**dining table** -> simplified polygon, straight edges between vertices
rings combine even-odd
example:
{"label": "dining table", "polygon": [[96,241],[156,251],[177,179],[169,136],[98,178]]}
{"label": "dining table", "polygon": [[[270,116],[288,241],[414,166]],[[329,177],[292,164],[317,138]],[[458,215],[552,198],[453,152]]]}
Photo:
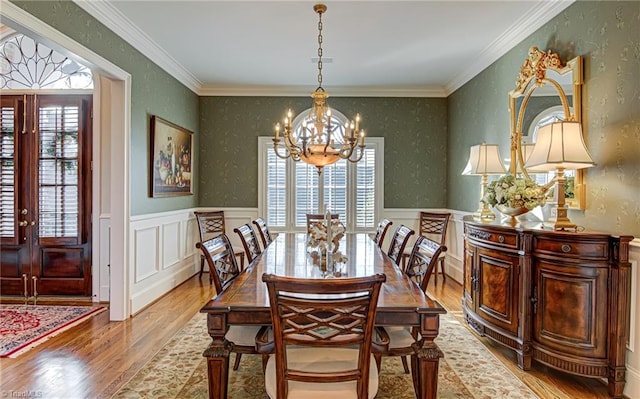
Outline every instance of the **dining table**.
{"label": "dining table", "polygon": [[207,314],[207,328],[212,341],[202,355],[206,356],[209,397],[217,399],[227,398],[231,344],[225,340],[225,333],[230,325],[272,325],[267,288],[261,278],[264,273],[307,279],[320,279],[370,276],[377,273],[384,273],[386,278],[379,295],[375,322],[376,326],[397,326],[416,327],[420,333],[421,345],[416,345],[412,361],[417,359],[414,382],[417,398],[426,399],[436,398],[439,360],[443,355],[434,341],[439,332],[439,315],[447,312],[444,308],[420,289],[387,255],[366,233],[348,233],[340,240],[338,250],[343,256],[334,256],[342,261],[335,263],[330,255],[327,263],[316,255],[308,245],[308,233],[279,233],[276,239],[263,250],[223,292],[219,293],[202,307],[200,312]]}

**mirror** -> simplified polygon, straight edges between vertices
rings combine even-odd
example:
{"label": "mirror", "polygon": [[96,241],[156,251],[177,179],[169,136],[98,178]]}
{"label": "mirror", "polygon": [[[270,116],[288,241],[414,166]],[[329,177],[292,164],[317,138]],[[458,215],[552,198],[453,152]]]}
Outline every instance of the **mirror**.
{"label": "mirror", "polygon": [[[531,47],[528,57],[523,64],[516,80],[516,86],[509,94],[509,100],[511,139],[511,159],[510,170],[511,174],[522,173],[543,186],[554,178],[555,172],[538,172],[524,170],[524,165],[532,147],[528,145],[535,143],[538,128],[553,122],[567,119],[582,122],[582,100],[583,70],[582,57],[577,57],[565,63],[561,61],[558,55],[550,51],[544,52],[535,47]],[[565,174],[566,179],[565,190],[565,203],[572,209],[585,209],[585,187],[582,170],[567,170]]]}

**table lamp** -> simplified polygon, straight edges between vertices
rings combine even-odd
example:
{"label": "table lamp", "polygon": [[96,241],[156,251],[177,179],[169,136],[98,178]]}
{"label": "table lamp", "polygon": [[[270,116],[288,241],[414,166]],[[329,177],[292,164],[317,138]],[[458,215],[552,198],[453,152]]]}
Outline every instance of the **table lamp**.
{"label": "table lamp", "polygon": [[595,165],[585,145],[582,134],[581,124],[576,121],[561,121],[548,124],[539,129],[534,149],[525,164],[525,168],[548,171],[556,170],[555,184],[556,210],[555,215],[552,219],[554,230],[577,229],[576,225],[569,220],[565,203],[565,184],[564,169],[580,169],[590,167]]}
{"label": "table lamp", "polygon": [[[504,174],[506,170],[499,153],[499,145],[484,143],[470,147],[470,152],[469,159],[465,168],[461,175],[478,175],[482,176],[481,191],[481,201],[484,197],[487,185],[487,176],[495,174],[499,175]],[[473,217],[482,221],[490,221],[495,219],[495,214],[491,211],[486,203],[480,201],[480,205]]]}

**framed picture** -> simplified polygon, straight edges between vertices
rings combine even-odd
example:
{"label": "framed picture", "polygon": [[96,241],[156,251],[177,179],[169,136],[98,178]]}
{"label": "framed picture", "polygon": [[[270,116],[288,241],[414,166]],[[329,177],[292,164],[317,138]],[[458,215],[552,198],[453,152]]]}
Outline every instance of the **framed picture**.
{"label": "framed picture", "polygon": [[150,128],[151,159],[150,176],[151,183],[150,192],[150,197],[162,197],[186,195],[192,195],[192,165],[193,133],[157,116],[152,116]]}

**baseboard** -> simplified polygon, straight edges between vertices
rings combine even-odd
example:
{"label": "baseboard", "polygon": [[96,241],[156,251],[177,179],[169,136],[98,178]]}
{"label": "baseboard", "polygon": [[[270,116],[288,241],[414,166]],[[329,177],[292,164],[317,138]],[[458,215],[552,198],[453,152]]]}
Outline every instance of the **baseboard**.
{"label": "baseboard", "polygon": [[640,370],[635,369],[627,365],[626,382],[624,392],[625,397],[633,399],[634,398],[640,398]]}
{"label": "baseboard", "polygon": [[174,266],[175,271],[158,280],[148,287],[141,289],[131,296],[130,303],[131,315],[133,316],[179,285],[199,272],[199,266],[197,271],[196,266],[191,259],[187,259],[178,266]]}

